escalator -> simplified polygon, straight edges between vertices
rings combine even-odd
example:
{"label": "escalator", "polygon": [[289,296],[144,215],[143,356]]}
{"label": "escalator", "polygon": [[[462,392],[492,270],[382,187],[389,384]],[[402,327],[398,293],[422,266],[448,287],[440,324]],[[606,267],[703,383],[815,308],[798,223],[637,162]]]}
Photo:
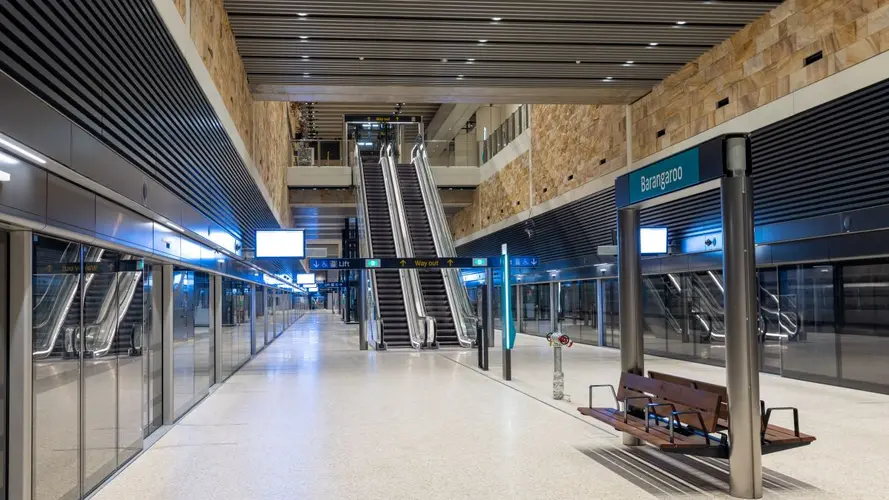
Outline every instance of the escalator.
{"label": "escalator", "polygon": [[[366,216],[369,224],[371,245],[371,258],[393,258],[397,257],[394,235],[390,217],[389,204],[382,167],[380,163],[367,163],[362,166],[364,195],[366,199]],[[399,270],[374,270],[377,293],[376,299],[382,324],[382,337],[387,347],[411,347],[412,345],[400,274]]]}
{"label": "escalator", "polygon": [[[409,234],[415,256],[424,257],[438,256],[415,165],[409,164],[399,164],[397,168],[398,180],[400,185]],[[436,270],[417,270],[426,313],[435,319],[435,337],[440,346],[456,346],[460,345],[442,271]]]}

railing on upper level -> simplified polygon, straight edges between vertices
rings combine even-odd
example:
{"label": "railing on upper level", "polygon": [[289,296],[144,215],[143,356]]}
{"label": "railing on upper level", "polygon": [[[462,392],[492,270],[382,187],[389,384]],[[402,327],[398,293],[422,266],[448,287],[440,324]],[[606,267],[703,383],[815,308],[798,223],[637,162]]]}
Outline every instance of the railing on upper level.
{"label": "railing on upper level", "polygon": [[481,166],[491,159],[530,127],[530,115],[531,107],[527,104],[523,104],[508,118],[496,129],[485,137],[479,149],[479,157],[478,161]]}

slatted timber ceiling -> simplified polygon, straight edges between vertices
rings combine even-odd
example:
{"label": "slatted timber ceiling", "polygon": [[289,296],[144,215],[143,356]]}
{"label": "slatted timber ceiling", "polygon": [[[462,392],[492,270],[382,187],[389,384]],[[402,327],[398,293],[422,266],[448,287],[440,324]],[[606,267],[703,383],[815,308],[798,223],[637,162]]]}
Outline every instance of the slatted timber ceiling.
{"label": "slatted timber ceiling", "polygon": [[499,89],[508,102],[510,89],[525,89],[512,95],[527,98],[529,88],[549,93],[554,101],[559,99],[559,87],[582,90],[604,101],[632,102],[665,77],[782,2],[778,1],[622,0],[514,0],[504,1],[446,0],[390,0],[369,2],[356,0],[224,0],[251,85],[261,95],[319,94],[317,86],[395,86],[451,88],[457,96],[447,102],[457,102],[462,89]]}
{"label": "slatted timber ceiling", "polygon": [[279,226],[255,183],[150,0],[131,0],[124,2],[110,0],[34,2],[8,0],[0,3],[0,69],[173,192],[242,240],[246,247],[253,247],[253,229]]}

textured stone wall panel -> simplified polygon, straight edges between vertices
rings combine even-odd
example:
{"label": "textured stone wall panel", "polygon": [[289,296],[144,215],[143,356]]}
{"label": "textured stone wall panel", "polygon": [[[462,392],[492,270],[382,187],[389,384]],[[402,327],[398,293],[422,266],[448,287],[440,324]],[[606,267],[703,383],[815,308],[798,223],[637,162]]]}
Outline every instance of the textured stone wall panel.
{"label": "textured stone wall panel", "polygon": [[626,162],[626,107],[617,105],[534,105],[532,111],[532,174],[534,190],[534,203],[539,204],[565,193],[624,166]]}
{"label": "textured stone wall panel", "polygon": [[[830,76],[889,49],[889,0],[788,0],[667,78],[647,95],[632,105],[634,159],[639,160]],[[804,60],[821,50],[823,59],[806,66]],[[717,106],[724,98],[730,102],[726,105]]]}
{"label": "textured stone wall panel", "polygon": [[530,159],[530,154],[526,153],[521,155],[508,164],[500,171],[482,183],[478,188],[480,203],[481,228],[487,227],[519,213],[529,208],[530,192],[530,175],[529,171]]}
{"label": "textured stone wall panel", "polygon": [[253,146],[252,129],[253,114],[252,109],[253,101],[242,60],[237,50],[236,44],[222,0],[191,0],[190,12],[191,16],[191,37],[229,112],[241,137],[248,149]]}
{"label": "textured stone wall panel", "polygon": [[256,167],[269,191],[274,204],[282,216],[282,220],[288,225],[290,220],[289,209],[288,189],[286,177],[287,169],[292,163],[288,113],[290,109],[287,102],[272,102],[258,101],[253,103],[253,160]]}
{"label": "textured stone wall panel", "polygon": [[[246,74],[222,0],[190,0],[190,36],[222,98],[240,136],[273,201],[274,206],[282,216],[282,220],[288,225],[290,220],[286,175],[287,169],[291,164],[290,121],[299,121],[298,109],[289,109],[289,102],[255,102],[250,92]],[[185,0],[173,0],[181,15],[185,16]]]}

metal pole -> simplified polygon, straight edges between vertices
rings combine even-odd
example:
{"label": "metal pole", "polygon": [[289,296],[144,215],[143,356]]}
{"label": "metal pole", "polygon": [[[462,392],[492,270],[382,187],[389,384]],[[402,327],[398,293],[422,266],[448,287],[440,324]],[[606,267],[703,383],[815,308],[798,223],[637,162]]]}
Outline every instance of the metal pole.
{"label": "metal pole", "polygon": [[598,343],[599,346],[605,346],[605,307],[604,280],[596,280],[597,294],[597,315]]}
{"label": "metal pole", "polygon": [[562,400],[564,397],[564,374],[562,370],[562,348],[555,333],[552,338],[553,345],[554,359],[553,393],[553,398],[556,400]]}
{"label": "metal pole", "polygon": [[367,287],[367,269],[361,269],[359,273],[358,302],[357,307],[358,311],[359,333],[359,349],[363,351],[368,350],[367,331],[367,315],[366,311]]}
{"label": "metal pole", "polygon": [[561,283],[555,281],[550,283],[550,332],[555,333],[559,331],[559,318]]}
{"label": "metal pole", "polygon": [[486,269],[485,300],[485,310],[486,312],[484,320],[486,333],[488,337],[488,346],[491,347],[496,346],[494,331],[494,314],[493,310],[494,294],[494,270],[491,266]]}
{"label": "metal pole", "polygon": [[759,361],[756,331],[756,291],[752,185],[748,170],[747,142],[744,137],[731,137],[726,140],[727,152],[726,176],[721,180],[722,214],[724,241],[724,257],[723,265],[725,296],[725,324],[726,376],[730,416],[730,494],[742,498],[761,498],[763,494],[760,437],[761,424],[759,386]]}
{"label": "metal pole", "polygon": [[[642,283],[640,253],[640,221],[638,208],[631,207],[618,210],[618,272],[620,303],[619,307],[621,367],[622,371],[640,375],[644,375],[642,324]],[[623,444],[631,446],[639,446],[642,441],[624,432],[622,439]]]}
{"label": "metal pole", "polygon": [[516,315],[515,319],[517,332],[524,332],[523,310],[524,306],[523,301],[522,286],[519,282],[516,287],[515,293]]}

